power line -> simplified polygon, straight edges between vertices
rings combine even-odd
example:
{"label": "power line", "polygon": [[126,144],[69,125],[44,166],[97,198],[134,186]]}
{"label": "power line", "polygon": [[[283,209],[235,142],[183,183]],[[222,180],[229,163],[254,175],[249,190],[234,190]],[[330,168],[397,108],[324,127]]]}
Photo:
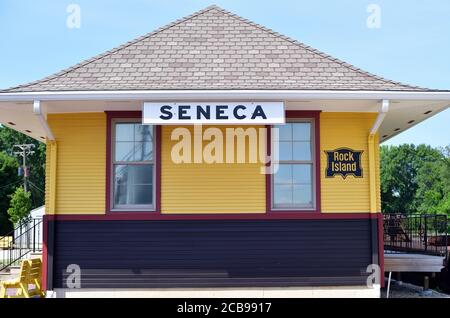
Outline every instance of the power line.
{"label": "power line", "polygon": [[17,181],[4,185],[0,186],[0,189],[2,189],[15,184],[22,182],[22,180],[17,180]]}
{"label": "power line", "polygon": [[34,183],[29,180],[28,179],[28,183],[34,188],[42,193],[45,193],[45,191],[40,188],[34,184]]}

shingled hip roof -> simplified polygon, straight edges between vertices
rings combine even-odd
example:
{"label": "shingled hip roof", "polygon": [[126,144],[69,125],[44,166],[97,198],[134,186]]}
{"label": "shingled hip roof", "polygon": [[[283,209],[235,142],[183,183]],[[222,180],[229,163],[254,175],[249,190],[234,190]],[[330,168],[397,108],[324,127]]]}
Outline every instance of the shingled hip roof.
{"label": "shingled hip roof", "polygon": [[2,93],[56,91],[168,90],[341,90],[402,91],[429,91],[426,89],[391,81],[366,72],[287,37],[230,13],[216,6],[211,6],[107,52],[43,79],[1,91]]}

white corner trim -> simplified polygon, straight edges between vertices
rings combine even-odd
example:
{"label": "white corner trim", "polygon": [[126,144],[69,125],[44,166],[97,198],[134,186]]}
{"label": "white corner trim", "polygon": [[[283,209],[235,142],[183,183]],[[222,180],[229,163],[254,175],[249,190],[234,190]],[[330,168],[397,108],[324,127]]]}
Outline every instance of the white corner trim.
{"label": "white corner trim", "polygon": [[376,134],[383,121],[389,110],[390,103],[389,100],[383,99],[381,105],[381,106],[376,119],[370,131],[370,134],[371,136]]}
{"label": "white corner trim", "polygon": [[55,141],[54,135],[53,134],[42,112],[40,100],[34,100],[33,103],[33,113],[37,116],[42,128],[43,128],[46,133],[46,136],[49,140],[54,141]]}

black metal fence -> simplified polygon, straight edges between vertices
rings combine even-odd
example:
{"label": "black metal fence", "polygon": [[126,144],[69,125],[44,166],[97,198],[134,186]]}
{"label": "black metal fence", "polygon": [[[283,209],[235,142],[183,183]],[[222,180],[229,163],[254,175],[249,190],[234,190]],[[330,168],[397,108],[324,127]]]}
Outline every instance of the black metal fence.
{"label": "black metal fence", "polygon": [[448,228],[447,215],[440,215],[418,214],[411,215],[395,214],[386,214],[383,216],[384,234],[384,247],[386,253],[396,253],[400,252],[413,253],[418,253],[443,256],[447,257],[449,240],[447,236]]}
{"label": "black metal fence", "polygon": [[42,251],[43,245],[43,236],[42,219],[29,219],[18,224],[13,231],[4,236],[0,236],[0,271],[1,271],[11,266],[19,265],[21,260],[31,253],[38,253]]}

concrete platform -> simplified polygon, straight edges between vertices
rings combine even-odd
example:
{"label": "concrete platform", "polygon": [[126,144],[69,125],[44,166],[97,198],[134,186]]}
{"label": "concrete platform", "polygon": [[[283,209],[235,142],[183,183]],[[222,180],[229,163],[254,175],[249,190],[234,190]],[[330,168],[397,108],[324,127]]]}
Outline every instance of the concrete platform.
{"label": "concrete platform", "polygon": [[345,286],[337,287],[333,286],[327,287],[313,287],[247,288],[201,288],[145,289],[57,289],[53,291],[47,291],[47,298],[130,298],[215,298],[299,298],[380,298],[380,285],[374,285],[372,289],[366,286]]}

